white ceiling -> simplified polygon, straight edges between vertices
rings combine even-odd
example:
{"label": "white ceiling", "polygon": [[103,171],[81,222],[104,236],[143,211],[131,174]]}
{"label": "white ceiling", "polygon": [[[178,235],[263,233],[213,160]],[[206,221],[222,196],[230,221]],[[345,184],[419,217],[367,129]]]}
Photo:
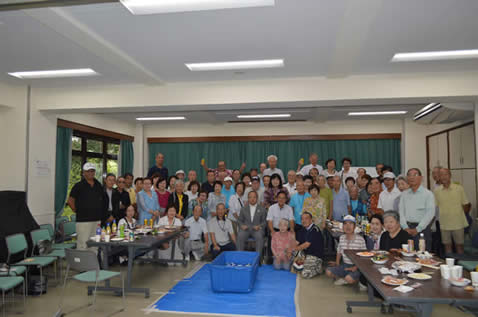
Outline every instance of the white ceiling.
{"label": "white ceiling", "polygon": [[[389,63],[390,59],[395,52],[469,49],[478,48],[478,1],[474,0],[368,0],[364,1],[352,0],[277,0],[275,7],[237,9],[141,16],[133,16],[119,3],[48,9],[35,9],[23,11],[0,12],[0,82],[17,83],[22,81],[8,76],[7,72],[18,71],[91,67],[102,74],[97,77],[31,81],[32,86],[91,85],[129,83],[157,84],[182,81],[203,81],[314,76],[338,77],[359,74],[380,74],[421,72],[478,71],[478,60],[469,60],[409,63]],[[281,69],[251,70],[238,75],[231,71],[209,72],[190,72],[183,63],[258,59],[285,58],[285,67]]]}

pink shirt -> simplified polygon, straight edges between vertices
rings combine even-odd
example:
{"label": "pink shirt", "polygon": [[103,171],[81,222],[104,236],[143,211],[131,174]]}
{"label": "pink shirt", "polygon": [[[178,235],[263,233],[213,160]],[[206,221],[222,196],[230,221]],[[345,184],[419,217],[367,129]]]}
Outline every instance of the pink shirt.
{"label": "pink shirt", "polygon": [[156,190],[157,196],[158,196],[158,200],[160,208],[166,208],[168,204],[168,200],[169,198],[170,192],[166,191],[162,194],[160,193]]}
{"label": "pink shirt", "polygon": [[287,250],[292,251],[292,249],[295,245],[295,234],[289,231],[284,233],[280,232],[276,232],[273,234],[271,246],[273,254],[281,258],[286,258],[286,252]]}

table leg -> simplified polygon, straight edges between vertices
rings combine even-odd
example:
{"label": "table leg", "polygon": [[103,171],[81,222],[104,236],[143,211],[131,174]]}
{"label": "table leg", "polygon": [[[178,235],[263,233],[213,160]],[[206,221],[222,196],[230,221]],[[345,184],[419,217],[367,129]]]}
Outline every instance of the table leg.
{"label": "table leg", "polygon": [[433,308],[433,304],[429,303],[423,303],[418,305],[419,310],[418,313],[420,317],[430,317],[432,313]]}
{"label": "table leg", "polygon": [[382,314],[385,310],[386,310],[383,302],[379,301],[376,301],[374,295],[374,289],[370,283],[368,281],[368,290],[367,288],[368,296],[368,301],[346,301],[346,309],[348,313],[352,313],[352,307],[381,307]]}
{"label": "table leg", "polygon": [[126,286],[127,288],[131,288],[132,272],[133,268],[133,264],[135,253],[134,246],[130,246],[129,248],[128,246],[128,263],[127,278],[127,282]]}

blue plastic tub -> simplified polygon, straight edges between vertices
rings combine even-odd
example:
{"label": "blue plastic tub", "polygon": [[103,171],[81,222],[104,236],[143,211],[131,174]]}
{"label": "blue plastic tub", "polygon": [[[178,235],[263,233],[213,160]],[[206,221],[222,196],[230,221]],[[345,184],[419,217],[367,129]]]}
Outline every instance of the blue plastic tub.
{"label": "blue plastic tub", "polygon": [[256,278],[259,265],[260,254],[256,252],[234,251],[224,251],[210,264],[211,287],[214,292],[246,293],[252,291]]}

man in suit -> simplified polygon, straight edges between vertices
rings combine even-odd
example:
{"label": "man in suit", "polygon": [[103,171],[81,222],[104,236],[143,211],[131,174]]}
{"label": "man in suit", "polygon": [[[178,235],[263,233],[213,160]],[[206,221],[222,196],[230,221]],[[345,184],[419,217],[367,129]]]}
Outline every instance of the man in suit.
{"label": "man in suit", "polygon": [[266,220],[267,212],[265,208],[258,204],[258,194],[254,191],[250,191],[248,194],[248,204],[241,208],[238,223],[240,229],[238,233],[238,249],[242,251],[249,237],[254,237],[256,248],[256,252],[259,252],[262,258],[262,251],[264,243],[264,230],[266,226]]}

